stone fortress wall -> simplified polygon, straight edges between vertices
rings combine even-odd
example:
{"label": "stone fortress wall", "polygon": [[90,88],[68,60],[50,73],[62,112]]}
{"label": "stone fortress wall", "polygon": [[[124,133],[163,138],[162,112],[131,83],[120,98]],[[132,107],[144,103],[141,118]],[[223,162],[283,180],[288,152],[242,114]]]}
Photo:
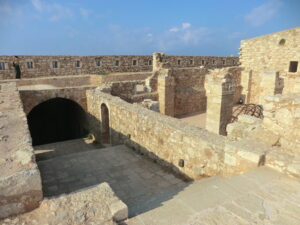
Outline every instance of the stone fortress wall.
{"label": "stone fortress wall", "polygon": [[246,102],[253,103],[262,104],[263,102],[260,96],[262,94],[264,86],[263,79],[265,71],[277,71],[276,86],[283,86],[283,93],[292,93],[300,90],[300,72],[299,65],[295,72],[295,64],[300,64],[300,27],[291,29],[246,40],[241,41],[240,56],[240,63],[244,70],[242,74],[244,88],[243,92],[246,97]]}
{"label": "stone fortress wall", "polygon": [[[299,66],[291,73],[290,62],[299,63],[299,28],[242,41],[241,56],[242,67],[215,68],[227,66],[226,62],[207,64],[197,57],[183,57],[179,59],[175,57],[154,55],[150,65],[151,57],[144,58],[145,67],[139,68],[139,62],[133,63],[134,58],[126,58],[126,64],[119,61],[119,65],[111,68],[122,69],[122,65],[128,69],[125,75],[91,75],[73,76],[79,73],[95,73],[96,62],[94,58],[82,57],[86,60],[90,59],[85,66],[79,59],[81,67],[76,69],[75,58],[68,62],[69,70],[60,65],[58,74],[51,73],[52,58],[44,61],[45,70],[38,71],[38,63],[33,62],[33,70],[36,65],[36,75],[24,72],[26,76],[35,78],[16,81],[24,103],[23,107],[26,112],[30,110],[25,104],[34,98],[28,96],[23,98],[27,86],[46,83],[54,86],[54,90],[42,90],[36,96],[43,101],[48,98],[62,97],[69,98],[74,94],[74,101],[82,101],[82,105],[89,117],[90,132],[95,136],[96,140],[105,144],[125,144],[142,155],[146,155],[155,162],[193,179],[209,176],[222,175],[231,175],[245,172],[264,165],[299,178],[300,171],[299,138],[299,83]],[[6,178],[10,179],[19,174],[16,170],[11,176],[4,177],[3,191],[12,202],[0,202],[0,215],[6,215],[27,211],[27,205],[19,205],[19,196],[28,194],[22,191],[30,190],[28,200],[33,200],[32,208],[37,206],[34,198],[42,199],[39,176],[36,171],[34,182],[30,185],[36,189],[33,195],[28,185],[17,195],[10,198]],[[247,103],[261,104],[264,111],[264,120],[244,115],[238,117],[238,121],[227,126],[228,120],[232,113],[233,105],[243,94]],[[17,112],[20,124],[27,129],[19,129],[10,136],[1,136],[0,144],[14,143],[10,141],[17,132],[24,132],[24,137],[28,137],[28,130],[24,118],[24,112],[18,113],[21,108],[20,95],[15,87],[2,90],[11,90],[10,94],[6,94],[6,106],[10,107],[11,98],[17,99],[15,108],[4,109],[12,115]],[[206,129],[198,128],[172,117],[201,110],[206,111]],[[21,150],[19,145],[12,145],[12,152],[7,156],[17,164],[28,163],[35,168],[30,141],[25,140],[30,158]],[[142,101],[145,97],[159,101],[160,113],[149,110],[137,104],[129,104]],[[12,78],[13,70],[0,70],[3,79]],[[75,95],[69,87],[64,90],[63,85],[76,86],[80,94]],[[7,120],[5,114],[0,114],[0,120],[14,124],[13,120]],[[133,66],[142,73],[129,73]],[[109,65],[115,64],[115,59],[110,55]],[[278,49],[289,48],[283,56]],[[8,61],[0,66],[7,68],[11,67]],[[59,73],[66,75],[60,84]],[[274,44],[278,50],[269,55]],[[6,85],[7,81],[1,81],[0,90]],[[0,168],[9,161],[0,161]],[[54,79],[38,76],[56,76]],[[21,66],[27,65],[27,61],[23,61]],[[0,126],[5,132],[7,127]],[[4,106],[0,98],[0,105]],[[284,58],[283,63],[279,58]],[[103,137],[107,138],[104,143]],[[251,49],[257,47],[256,51]],[[148,72],[153,68],[153,72]],[[99,69],[99,73],[104,71]]]}
{"label": "stone fortress wall", "polygon": [[[13,66],[13,62],[19,61],[20,66],[23,78],[30,78],[48,76],[61,76],[68,75],[91,74],[101,74],[109,72],[133,72],[152,71],[152,56],[130,55],[122,55],[118,56],[19,56],[18,60],[13,56],[0,56],[0,80],[7,79],[15,79],[15,71]],[[205,66],[211,68],[238,65],[238,57],[224,57],[202,56],[168,56],[164,59],[170,62],[171,67],[186,67]],[[27,65],[32,63],[32,65]]]}

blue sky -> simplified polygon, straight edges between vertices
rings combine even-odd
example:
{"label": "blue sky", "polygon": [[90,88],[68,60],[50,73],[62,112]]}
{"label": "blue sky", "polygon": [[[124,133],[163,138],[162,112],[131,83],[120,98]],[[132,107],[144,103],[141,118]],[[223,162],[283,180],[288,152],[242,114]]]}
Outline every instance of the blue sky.
{"label": "blue sky", "polygon": [[162,51],[169,55],[212,55],[219,56],[238,55],[240,40],[247,39],[257,36],[300,26],[300,0],[176,0],[72,0],[0,0],[0,55],[99,55],[132,54],[143,55],[158,51]]}

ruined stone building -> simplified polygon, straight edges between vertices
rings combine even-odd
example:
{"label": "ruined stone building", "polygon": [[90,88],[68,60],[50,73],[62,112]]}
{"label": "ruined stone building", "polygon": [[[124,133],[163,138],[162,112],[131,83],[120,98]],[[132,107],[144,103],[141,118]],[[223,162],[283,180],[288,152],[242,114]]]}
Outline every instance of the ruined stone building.
{"label": "ruined stone building", "polygon": [[[162,53],[155,53],[151,56],[0,56],[0,224],[137,224],[146,225],[175,224],[300,224],[300,72],[300,27],[241,41],[240,57],[168,56]],[[16,64],[20,69],[21,79],[16,79]]]}

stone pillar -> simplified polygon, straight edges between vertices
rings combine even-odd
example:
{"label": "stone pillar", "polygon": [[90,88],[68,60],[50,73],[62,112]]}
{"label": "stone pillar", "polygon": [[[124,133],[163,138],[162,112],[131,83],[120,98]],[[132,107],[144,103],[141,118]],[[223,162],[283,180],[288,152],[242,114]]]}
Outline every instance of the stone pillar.
{"label": "stone pillar", "polygon": [[169,70],[165,69],[165,70],[159,72],[161,73],[158,77],[158,89],[159,103],[160,113],[170,116],[174,117],[175,113],[174,103],[175,97],[175,81],[173,76],[168,75]]}
{"label": "stone pillar", "polygon": [[252,71],[242,71],[241,74],[241,83],[242,89],[241,98],[242,98],[244,103],[250,103],[251,84],[252,80]]}
{"label": "stone pillar", "polygon": [[229,74],[222,75],[218,75],[215,77],[211,74],[209,74],[205,85],[207,97],[207,101],[206,124],[206,129],[211,132],[223,135],[227,135],[226,127],[230,120],[232,115],[233,102],[234,88],[233,84],[232,79]]}
{"label": "stone pillar", "polygon": [[163,59],[165,55],[163,54],[165,53],[153,53],[153,72],[156,72],[163,68],[164,62],[163,62],[164,60]]}
{"label": "stone pillar", "polygon": [[260,91],[259,100],[258,104],[264,105],[264,98],[267,96],[271,96],[275,95],[276,85],[276,81],[279,76],[279,74],[275,71],[263,71],[261,74]]}

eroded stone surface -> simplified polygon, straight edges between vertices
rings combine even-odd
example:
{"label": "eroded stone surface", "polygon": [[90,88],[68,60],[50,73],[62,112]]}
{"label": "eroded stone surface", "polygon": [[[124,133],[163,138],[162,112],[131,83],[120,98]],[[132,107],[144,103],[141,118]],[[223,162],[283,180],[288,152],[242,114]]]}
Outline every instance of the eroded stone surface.
{"label": "eroded stone surface", "polygon": [[0,221],[1,225],[16,225],[20,224],[27,225],[38,225],[42,224],[55,225],[96,225],[100,224],[107,225],[113,225],[117,221],[122,221],[128,218],[128,208],[114,193],[107,183],[103,183],[96,186],[78,191],[67,195],[62,195],[58,197],[45,199],[42,202],[39,208],[31,212],[19,216],[6,219]]}

